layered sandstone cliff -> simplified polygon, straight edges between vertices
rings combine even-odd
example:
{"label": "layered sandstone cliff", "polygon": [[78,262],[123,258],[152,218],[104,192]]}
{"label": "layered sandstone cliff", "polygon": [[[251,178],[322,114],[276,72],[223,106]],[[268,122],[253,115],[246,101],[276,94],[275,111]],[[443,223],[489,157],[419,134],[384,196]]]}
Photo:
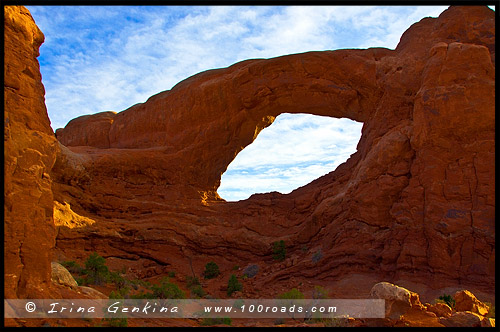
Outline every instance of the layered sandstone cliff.
{"label": "layered sandstone cliff", "polygon": [[45,37],[35,24],[27,9],[15,6],[5,6],[4,11],[5,16],[4,27],[4,57],[5,61],[4,72],[4,233],[5,298],[48,296],[50,292],[51,284],[51,252],[54,247],[56,231],[53,220],[53,199],[50,172],[56,158],[57,150],[57,141],[51,129],[44,101],[44,92],[37,58],[39,48]]}
{"label": "layered sandstone cliff", "polygon": [[[226,68],[200,73],[120,113],[103,113],[77,118],[58,131],[59,148],[53,144],[45,153],[58,156],[50,175],[53,181],[45,200],[23,199],[36,207],[45,207],[47,229],[53,230],[50,198],[91,222],[71,227],[57,226],[56,249],[59,258],[83,259],[93,250],[106,257],[108,262],[140,277],[161,275],[172,269],[182,274],[201,273],[206,262],[215,260],[226,274],[236,265],[258,264],[261,268],[258,277],[248,281],[246,296],[268,296],[281,286],[322,282],[338,293],[353,297],[366,295],[375,282],[384,280],[412,286],[417,292],[458,286],[472,290],[474,294],[490,294],[494,288],[495,211],[494,170],[495,16],[489,8],[488,7],[452,7],[436,18],[426,18],[407,29],[395,50],[377,48],[303,53],[264,60],[247,60]],[[221,175],[236,155],[283,112],[348,118],[365,123],[357,152],[334,171],[287,195],[276,193],[257,195],[241,202],[226,202],[217,195]],[[272,260],[271,243],[283,239],[288,246],[288,257],[283,263]],[[43,104],[26,110],[46,117],[41,89],[31,93]],[[25,243],[42,242],[49,247],[54,235],[47,233]],[[32,138],[30,123],[26,118],[21,135]],[[16,152],[6,149],[6,164]],[[6,172],[6,180],[16,181],[19,177]],[[21,225],[29,225],[28,216],[20,216]],[[320,261],[311,259],[316,252],[322,252]],[[37,62],[32,54],[29,64]]]}

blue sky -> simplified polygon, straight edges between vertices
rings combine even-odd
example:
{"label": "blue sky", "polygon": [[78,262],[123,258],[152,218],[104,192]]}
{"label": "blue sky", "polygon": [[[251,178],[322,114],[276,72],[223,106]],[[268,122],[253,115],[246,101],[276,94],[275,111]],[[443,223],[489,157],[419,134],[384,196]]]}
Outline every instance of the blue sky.
{"label": "blue sky", "polygon": [[[27,6],[45,36],[45,43],[41,46],[39,60],[46,93],[46,104],[53,129],[64,127],[68,121],[81,115],[105,111],[119,112],[137,103],[146,101],[150,96],[173,87],[178,82],[201,71],[229,66],[239,61],[254,58],[266,58],[309,51],[378,47],[395,48],[402,33],[412,24],[427,16],[436,17],[448,6],[374,6],[325,6],[204,6],[200,7],[184,6],[84,6]],[[335,119],[305,115],[283,114],[277,118],[274,124],[262,131],[255,141],[238,155],[223,176],[219,194],[227,200],[237,200],[249,197],[251,193],[275,191],[287,193],[334,169],[356,151],[362,124],[345,119]]]}

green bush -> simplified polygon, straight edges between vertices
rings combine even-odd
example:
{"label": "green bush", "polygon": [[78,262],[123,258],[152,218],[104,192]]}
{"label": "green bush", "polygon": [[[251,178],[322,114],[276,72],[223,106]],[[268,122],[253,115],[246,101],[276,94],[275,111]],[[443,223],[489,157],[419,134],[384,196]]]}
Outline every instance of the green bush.
{"label": "green bush", "polygon": [[86,278],[84,277],[76,277],[74,278],[78,285],[79,286],[84,286],[88,285],[88,282]]}
{"label": "green bush", "polygon": [[87,279],[90,284],[100,285],[108,281],[109,275],[109,271],[105,263],[105,259],[94,252],[89,257],[85,262],[85,267],[87,274]]}
{"label": "green bush", "polygon": [[127,327],[128,325],[128,323],[127,318],[104,318],[103,321],[104,325],[110,327]]}
{"label": "green bush", "polygon": [[186,279],[186,284],[188,288],[192,288],[194,286],[199,286],[200,284],[200,282],[198,278],[197,277],[187,276]]}
{"label": "green bush", "polygon": [[277,260],[282,261],[285,259],[286,255],[286,248],[285,244],[283,240],[278,241],[274,242],[273,243],[273,259]]}
{"label": "green bush", "polygon": [[231,318],[203,318],[203,319],[200,324],[203,326],[220,325],[220,324],[231,325]]}
{"label": "green bush", "polygon": [[108,280],[113,283],[114,283],[117,288],[119,289],[125,287],[126,283],[127,285],[127,280],[123,277],[122,277],[120,273],[116,272],[110,272],[108,276]]}
{"label": "green bush", "polygon": [[231,274],[230,278],[228,282],[227,293],[228,296],[230,296],[236,291],[241,291],[242,289],[242,284],[238,282],[238,280],[235,274]]}
{"label": "green bush", "polygon": [[454,308],[455,306],[455,301],[452,296],[447,294],[444,294],[437,299],[441,300],[449,306],[450,308]]}
{"label": "green bush", "polygon": [[206,293],[203,289],[201,285],[196,285],[191,288],[190,289],[192,295],[197,297],[201,298],[206,295]]}
{"label": "green bush", "polygon": [[211,261],[206,264],[204,273],[203,274],[205,279],[211,279],[217,277],[220,273],[218,265],[215,262]]}
{"label": "green bush", "polygon": [[175,275],[175,271],[170,271],[168,274],[168,275],[170,278],[174,278],[176,274]]}
{"label": "green bush", "polygon": [[312,295],[313,299],[328,299],[328,291],[324,288],[320,286],[315,286]]}
{"label": "green bush", "polygon": [[154,298],[165,299],[184,299],[185,295],[183,291],[174,283],[170,282],[168,278],[163,278],[159,285],[153,285],[151,288]]}
{"label": "green bush", "polygon": [[305,298],[303,293],[298,290],[297,288],[293,288],[293,289],[287,292],[283,293],[278,296],[279,299],[303,299]]}
{"label": "green bush", "polygon": [[71,273],[76,274],[84,274],[85,271],[84,268],[74,261],[66,261],[59,263],[63,266]]}
{"label": "green bush", "polygon": [[155,299],[155,297],[153,293],[147,292],[149,293],[143,292],[139,292],[141,293],[130,295],[131,300],[132,299]]}
{"label": "green bush", "polygon": [[128,293],[130,289],[128,287],[125,287],[121,288],[116,289],[118,290],[113,291],[109,294],[109,298],[112,299],[121,299],[128,298]]}
{"label": "green bush", "polygon": [[488,318],[495,318],[495,307],[493,304],[489,302],[485,302],[485,303],[489,308],[488,314],[485,316]]}

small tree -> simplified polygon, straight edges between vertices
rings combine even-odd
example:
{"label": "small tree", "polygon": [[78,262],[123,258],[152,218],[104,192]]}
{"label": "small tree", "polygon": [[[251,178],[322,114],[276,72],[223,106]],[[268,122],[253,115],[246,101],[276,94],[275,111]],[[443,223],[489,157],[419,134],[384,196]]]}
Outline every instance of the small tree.
{"label": "small tree", "polygon": [[207,263],[205,267],[205,270],[203,274],[205,279],[211,279],[217,277],[220,273],[218,265],[214,262],[212,261],[208,263]]}
{"label": "small tree", "polygon": [[192,288],[193,286],[197,286],[201,285],[199,279],[197,277],[187,276],[186,279],[186,284],[188,288]]}
{"label": "small tree", "polygon": [[[300,300],[305,298],[303,293],[298,290],[297,288],[293,288],[293,289],[287,292],[283,293],[278,296],[278,299],[285,300],[291,300],[286,302],[285,306],[289,308],[293,306],[294,302],[293,300]],[[291,318],[295,320],[295,315],[294,311],[293,313],[287,311],[287,313]]]}
{"label": "small tree", "polygon": [[174,283],[170,282],[168,278],[163,278],[159,285],[153,285],[151,289],[153,293],[154,298],[165,299],[184,299],[185,295],[183,291]]}
{"label": "small tree", "polygon": [[316,285],[314,288],[312,295],[312,298],[315,299],[328,299],[328,291],[324,288],[320,286]]}
{"label": "small tree", "polygon": [[454,308],[455,306],[455,301],[452,296],[447,294],[443,294],[443,295],[439,297],[439,300],[441,300],[445,303],[451,308]]}
{"label": "small tree", "polygon": [[88,277],[88,281],[93,284],[100,285],[108,280],[109,274],[109,270],[105,264],[106,260],[95,252],[93,252],[88,258],[85,262],[85,267]]}
{"label": "small tree", "polygon": [[278,241],[274,242],[273,243],[273,259],[277,260],[282,261],[285,259],[286,253],[286,248],[285,244],[283,240]]}
{"label": "small tree", "polygon": [[206,295],[206,293],[203,289],[201,285],[197,285],[190,288],[190,289],[192,296],[195,296],[201,298]]}
{"label": "small tree", "polygon": [[233,292],[242,290],[242,284],[240,283],[239,282],[235,274],[231,274],[230,278],[228,282],[227,293],[228,296],[231,296]]}

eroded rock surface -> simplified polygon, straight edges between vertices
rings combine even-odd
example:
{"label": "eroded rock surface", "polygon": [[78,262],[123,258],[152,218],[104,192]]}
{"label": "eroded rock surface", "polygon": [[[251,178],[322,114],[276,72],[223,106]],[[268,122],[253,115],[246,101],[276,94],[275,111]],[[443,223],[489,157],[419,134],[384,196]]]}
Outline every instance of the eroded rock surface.
{"label": "eroded rock surface", "polygon": [[[419,285],[416,291],[437,295],[443,287],[468,288],[476,294],[493,294],[494,280],[495,219],[494,161],[495,15],[488,7],[452,7],[436,18],[425,18],[405,31],[396,50],[378,48],[301,53],[265,60],[247,60],[223,69],[207,71],[184,80],[173,88],[117,114],[106,112],[75,119],[56,133],[63,147],[52,143],[44,153],[52,157],[42,164],[51,166],[56,152],[58,157],[49,175],[54,181],[44,183],[47,194],[41,204],[31,197],[22,199],[48,214],[37,219],[51,224],[52,199],[95,222],[72,228],[57,227],[57,255],[82,261],[94,250],[136,278],[164,275],[169,269],[185,275],[201,274],[207,261],[216,261],[225,276],[237,265],[259,264],[259,274],[244,286],[256,296],[268,296],[280,289],[304,281],[330,285],[331,296],[366,297],[374,283],[353,280],[403,281]],[[261,130],[272,123],[275,117],[285,112],[349,118],[364,123],[358,151],[334,171],[287,195],[276,193],[255,195],[241,202],[225,202],[216,193],[222,174],[238,152],[253,141]],[[272,242],[281,240],[287,244],[287,258],[282,263],[272,260]],[[15,150],[6,150],[6,180],[12,182],[22,178],[13,173]],[[24,249],[42,240],[49,248],[54,238],[52,224],[45,235],[35,234]],[[44,113],[43,90],[31,92],[41,107],[25,110]],[[9,265],[22,272],[16,250],[13,244]],[[31,120],[24,117],[22,139],[31,138]],[[14,83],[6,79],[5,90],[17,96]],[[44,127],[37,130],[50,137],[47,118]],[[319,262],[310,259],[319,249],[323,253]],[[9,118],[11,128],[5,134],[14,135],[14,119]],[[32,51],[28,64],[35,61],[31,44],[23,41]],[[50,281],[50,259],[45,270]],[[43,183],[38,173],[34,183]],[[36,149],[51,141],[47,138]],[[9,234],[23,234],[12,229]]]}
{"label": "eroded rock surface", "polygon": [[17,6],[4,6],[4,13],[4,150],[4,238],[5,298],[44,298],[55,292],[51,283],[51,257],[55,242],[56,231],[53,220],[53,202],[51,169],[56,159],[57,149],[57,141],[51,128],[44,101],[44,92],[37,58],[39,48],[44,40],[44,36],[37,26],[26,8]]}

